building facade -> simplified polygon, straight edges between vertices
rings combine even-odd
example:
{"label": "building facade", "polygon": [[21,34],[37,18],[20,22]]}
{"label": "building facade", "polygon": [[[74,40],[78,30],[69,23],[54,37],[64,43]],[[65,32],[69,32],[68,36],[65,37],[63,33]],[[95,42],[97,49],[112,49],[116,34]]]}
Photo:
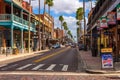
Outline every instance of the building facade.
{"label": "building facade", "polygon": [[120,5],[120,1],[118,0],[99,0],[95,7],[91,11],[89,14],[88,24],[87,33],[87,34],[91,35],[89,37],[91,43],[92,44],[90,45],[93,52],[95,50],[96,51],[95,55],[100,54],[101,54],[101,49],[104,48],[109,48],[107,47],[112,48],[114,46],[116,46],[116,48],[117,49],[113,50],[113,56],[116,57],[120,54],[119,51],[120,53],[120,49],[118,45],[120,44],[119,35],[118,30],[119,32],[119,20],[117,19],[117,15],[120,14],[116,11],[118,10],[118,6]]}
{"label": "building facade", "polygon": [[[53,37],[53,35],[54,21],[53,17],[52,17],[46,13],[42,15],[44,15],[44,17],[43,17],[33,14],[32,10],[32,6],[27,2],[22,0],[1,0],[0,3],[0,50],[1,54],[6,53],[15,53],[17,50],[17,53],[22,53],[29,52],[41,50],[44,43],[45,43],[50,41],[45,41],[48,39],[52,39]],[[49,43],[45,44],[46,45]]]}

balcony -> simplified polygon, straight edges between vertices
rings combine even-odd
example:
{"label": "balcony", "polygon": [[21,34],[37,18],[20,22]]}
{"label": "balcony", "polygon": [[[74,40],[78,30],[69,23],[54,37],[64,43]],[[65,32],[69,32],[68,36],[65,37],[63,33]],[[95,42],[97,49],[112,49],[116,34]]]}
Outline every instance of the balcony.
{"label": "balcony", "polygon": [[[10,26],[12,22],[14,26],[17,27],[22,28],[28,30],[29,28],[29,21],[27,21],[15,15],[7,14],[0,14],[0,26]],[[31,23],[30,22],[31,27],[30,28],[31,31],[35,31],[35,24]],[[13,16],[13,20],[12,18]]]}
{"label": "balcony", "polygon": [[22,7],[22,0],[6,0],[4,1],[9,3],[13,2],[18,5]]}

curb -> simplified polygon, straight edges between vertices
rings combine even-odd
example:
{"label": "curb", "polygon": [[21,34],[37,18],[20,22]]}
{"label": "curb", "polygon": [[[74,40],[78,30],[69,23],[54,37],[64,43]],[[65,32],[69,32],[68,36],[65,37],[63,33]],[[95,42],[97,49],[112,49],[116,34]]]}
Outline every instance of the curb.
{"label": "curb", "polygon": [[81,56],[81,55],[78,49],[77,48],[78,56],[78,72],[80,72],[81,67],[81,63],[83,65],[82,69],[85,71],[87,68],[87,64],[86,63]]}
{"label": "curb", "polygon": [[[35,54],[39,54],[40,53],[42,55],[41,53],[49,51],[50,50],[42,50],[44,51],[39,51],[28,53],[22,53],[24,54],[20,53],[20,55],[18,54],[19,55],[15,55],[9,56],[9,55],[4,57],[4,59],[0,59],[0,62],[3,62],[12,60],[16,60],[17,62],[17,58],[19,60],[25,59],[24,58],[26,59],[31,57],[30,56],[34,55]],[[2,58],[2,57],[1,56],[1,58]]]}
{"label": "curb", "polygon": [[115,70],[111,71],[103,70],[97,70],[87,69],[85,70],[87,73],[96,74],[113,74],[120,73],[120,71],[113,71]]}

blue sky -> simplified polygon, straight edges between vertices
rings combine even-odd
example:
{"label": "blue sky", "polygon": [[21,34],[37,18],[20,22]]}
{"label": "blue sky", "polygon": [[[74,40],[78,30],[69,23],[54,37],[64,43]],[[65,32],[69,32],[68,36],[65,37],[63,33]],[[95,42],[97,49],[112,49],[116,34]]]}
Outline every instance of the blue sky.
{"label": "blue sky", "polygon": [[[79,26],[76,25],[76,21],[75,16],[77,8],[82,7],[83,7],[83,2],[82,1],[84,0],[52,0],[54,1],[54,5],[51,9],[51,13],[50,11],[51,14],[54,18],[55,28],[59,27],[59,29],[61,25],[59,20],[59,16],[62,15],[63,15],[64,19],[65,22],[66,20],[69,29],[72,33],[73,36],[76,36],[76,28]],[[34,10],[34,13],[38,13],[38,0],[35,0],[31,2]],[[85,17],[86,15],[86,21],[87,19],[88,13],[90,10],[90,2],[89,2],[86,0],[86,5],[85,10],[86,8],[85,13],[86,11]],[[43,12],[43,6],[44,0],[40,0],[41,2],[41,15]],[[48,10],[47,11],[48,7],[46,6],[46,13]],[[93,1],[93,8],[94,6],[94,0]],[[29,0],[24,0],[27,1]]]}

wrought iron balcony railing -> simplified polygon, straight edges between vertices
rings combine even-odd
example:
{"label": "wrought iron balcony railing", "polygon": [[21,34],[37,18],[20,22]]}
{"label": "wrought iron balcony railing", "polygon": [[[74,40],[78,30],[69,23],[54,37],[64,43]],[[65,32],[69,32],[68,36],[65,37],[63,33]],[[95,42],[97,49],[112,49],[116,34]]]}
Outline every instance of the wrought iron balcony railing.
{"label": "wrought iron balcony railing", "polygon": [[[17,24],[17,23],[22,25],[24,25],[24,26],[21,26],[24,27],[25,25],[26,29],[29,29],[28,27],[29,27],[29,21],[23,19],[15,15],[11,15],[11,14],[0,14],[0,22],[8,22],[9,21],[9,22],[15,22]],[[32,23],[30,23],[30,25],[31,27],[30,27],[30,30],[35,31],[35,24]],[[12,17],[14,18],[12,19]],[[13,20],[13,21],[12,21]]]}

